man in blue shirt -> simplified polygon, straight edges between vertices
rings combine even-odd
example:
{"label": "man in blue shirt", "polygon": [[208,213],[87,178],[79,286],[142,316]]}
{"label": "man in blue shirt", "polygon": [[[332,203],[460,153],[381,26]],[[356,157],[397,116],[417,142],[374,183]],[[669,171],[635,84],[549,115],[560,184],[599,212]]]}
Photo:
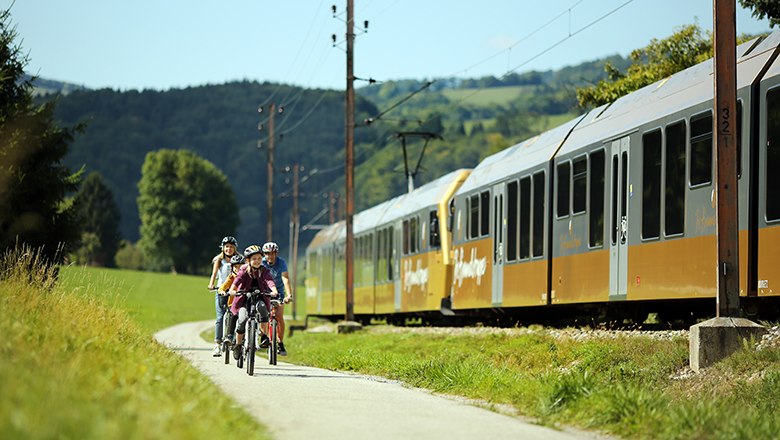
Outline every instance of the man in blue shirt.
{"label": "man in blue shirt", "polygon": [[277,318],[279,329],[278,333],[279,345],[279,355],[286,356],[287,352],[283,343],[285,326],[284,315],[284,304],[291,302],[293,300],[292,291],[289,281],[288,269],[285,260],[278,256],[279,246],[273,242],[268,242],[263,245],[262,250],[265,256],[263,260],[263,266],[270,271],[279,293],[279,299],[282,303],[278,308]]}

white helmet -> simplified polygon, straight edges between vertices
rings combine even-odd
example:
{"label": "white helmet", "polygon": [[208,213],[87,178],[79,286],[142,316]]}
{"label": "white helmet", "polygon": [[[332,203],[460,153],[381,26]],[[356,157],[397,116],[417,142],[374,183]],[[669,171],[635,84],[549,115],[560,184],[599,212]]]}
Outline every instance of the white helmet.
{"label": "white helmet", "polygon": [[265,253],[274,252],[278,252],[279,248],[277,244],[273,242],[266,242],[262,247],[262,251]]}

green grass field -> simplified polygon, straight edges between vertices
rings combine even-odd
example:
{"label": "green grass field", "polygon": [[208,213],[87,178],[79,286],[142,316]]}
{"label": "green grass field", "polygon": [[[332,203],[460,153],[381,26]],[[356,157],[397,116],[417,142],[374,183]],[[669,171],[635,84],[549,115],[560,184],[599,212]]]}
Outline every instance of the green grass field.
{"label": "green grass field", "polygon": [[71,266],[61,268],[60,277],[63,287],[78,291],[85,295],[95,296],[106,300],[111,304],[123,309],[147,331],[153,332],[181,322],[197,321],[215,318],[214,293],[207,290],[208,277],[99,268]]}
{"label": "green grass field", "polygon": [[493,404],[510,404],[521,414],[547,425],[576,425],[584,429],[604,431],[627,438],[658,439],[776,439],[780,428],[780,413],[775,409],[780,392],[780,350],[746,350],[698,375],[687,373],[688,341],[684,335],[665,340],[626,336],[579,339],[555,336],[556,330],[537,329],[508,331],[485,329],[402,329],[380,326],[370,327],[357,334],[341,335],[330,333],[297,333],[286,341],[291,362],[382,376],[434,391],[480,399]]}
{"label": "green grass field", "polygon": [[[126,439],[269,438],[265,428],[257,424],[188,362],[151,339],[150,331],[175,322],[208,318],[208,301],[188,301],[197,294],[196,285],[206,294],[203,278],[67,268],[61,274],[61,282],[55,282],[53,274],[31,260],[27,254],[6,253],[0,260],[0,354],[3,360],[0,364],[0,437],[12,439],[76,438],[81,439]],[[173,307],[179,302],[186,302],[182,310]],[[132,313],[132,317],[121,308],[126,306]]]}

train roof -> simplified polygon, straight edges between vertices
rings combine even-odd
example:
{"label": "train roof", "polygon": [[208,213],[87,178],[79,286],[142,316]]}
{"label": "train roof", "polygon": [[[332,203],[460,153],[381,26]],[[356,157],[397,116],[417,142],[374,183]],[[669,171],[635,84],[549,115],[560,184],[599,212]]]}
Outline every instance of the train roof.
{"label": "train roof", "polygon": [[[757,54],[757,55],[764,51],[774,49],[778,45],[780,45],[780,32],[774,32],[766,39],[762,41],[761,45],[752,51],[750,55]],[[773,65],[769,68],[764,77],[764,78],[768,78],[780,75],[780,56],[773,63]]]}
{"label": "train roof", "polygon": [[[454,182],[465,179],[464,174],[470,171],[466,169],[460,169],[451,172],[417,188],[413,192],[401,195],[357,213],[354,218],[354,234],[357,235],[385,224],[389,223],[427,207],[434,206],[439,203]],[[344,220],[328,226],[317,233],[306,249],[314,249],[336,241],[344,240],[346,236],[346,226]]]}
{"label": "train roof", "polygon": [[[573,119],[568,122],[492,155],[486,158],[474,169],[456,194],[462,194],[470,192],[477,188],[484,187],[486,183],[502,181],[507,177],[535,167],[539,164],[548,162],[554,155],[571,130],[586,114]],[[600,108],[587,113],[597,113]]]}
{"label": "train roof", "polygon": [[[713,84],[713,59],[705,61],[622,97],[616,100],[594,119],[587,118],[574,129],[558,155],[564,155],[596,143],[613,139],[629,133],[642,125],[687,108],[712,100],[714,95]],[[780,42],[780,32],[776,32],[762,40],[755,39],[737,46],[737,89],[749,86],[753,82],[770,57],[772,51]]]}

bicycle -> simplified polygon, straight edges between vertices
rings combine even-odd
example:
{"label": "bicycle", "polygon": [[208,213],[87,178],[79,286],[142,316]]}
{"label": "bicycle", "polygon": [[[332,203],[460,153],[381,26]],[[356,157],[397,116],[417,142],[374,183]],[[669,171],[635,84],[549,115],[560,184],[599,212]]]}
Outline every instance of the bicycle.
{"label": "bicycle", "polygon": [[282,303],[269,293],[264,293],[264,295],[270,297],[271,309],[269,312],[269,334],[270,344],[268,348],[268,359],[270,365],[277,365],[278,345],[278,323],[276,315],[278,307]]}
{"label": "bicycle", "polygon": [[222,324],[223,330],[223,334],[222,347],[224,358],[224,362],[227,366],[230,362],[230,359],[232,351],[232,347],[234,343],[234,336],[230,330],[230,322],[233,316],[231,312],[229,306],[223,317]]}
{"label": "bicycle", "polygon": [[244,294],[248,303],[247,308],[248,316],[243,344],[237,363],[237,368],[243,368],[244,360],[246,360],[246,370],[248,375],[253,376],[254,372],[255,356],[257,349],[257,336],[260,329],[259,325],[257,309],[257,301],[253,301],[253,298],[262,299],[260,295],[263,294],[258,290],[247,292],[238,292]]}

